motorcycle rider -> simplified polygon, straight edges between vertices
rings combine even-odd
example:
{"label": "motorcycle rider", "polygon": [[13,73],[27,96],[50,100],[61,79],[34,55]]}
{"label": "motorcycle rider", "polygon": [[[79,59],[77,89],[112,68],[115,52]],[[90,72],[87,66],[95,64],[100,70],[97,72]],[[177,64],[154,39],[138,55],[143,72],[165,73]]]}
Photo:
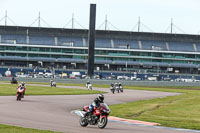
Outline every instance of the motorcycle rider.
{"label": "motorcycle rider", "polygon": [[50,81],[50,84],[53,84],[51,83],[55,81],[53,80],[52,78]]}
{"label": "motorcycle rider", "polygon": [[50,85],[52,86],[54,81],[52,78],[50,81]]}
{"label": "motorcycle rider", "polygon": [[18,85],[17,89],[21,87],[25,88],[24,89],[22,98],[24,98],[25,92],[26,91],[25,82],[23,81],[22,80],[21,84]]}
{"label": "motorcycle rider", "polygon": [[114,84],[112,83],[110,85],[112,89],[114,86]]}
{"label": "motorcycle rider", "polygon": [[91,111],[87,113],[91,113],[92,115],[94,108],[96,108],[100,107],[100,103],[104,103],[104,95],[102,94],[98,94],[98,97],[93,100],[95,101],[91,102],[93,103],[89,105],[89,111]]}
{"label": "motorcycle rider", "polygon": [[118,83],[114,83],[115,90],[118,86]]}
{"label": "motorcycle rider", "polygon": [[123,87],[121,83],[119,81],[118,86],[121,87],[119,86]]}
{"label": "motorcycle rider", "polygon": [[90,81],[87,81],[86,86],[89,90],[88,86],[90,83]]}

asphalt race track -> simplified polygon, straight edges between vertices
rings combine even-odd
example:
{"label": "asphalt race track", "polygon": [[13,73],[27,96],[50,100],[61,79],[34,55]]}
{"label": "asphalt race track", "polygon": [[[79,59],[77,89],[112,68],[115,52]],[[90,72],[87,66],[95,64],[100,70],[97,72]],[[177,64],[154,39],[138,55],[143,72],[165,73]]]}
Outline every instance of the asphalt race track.
{"label": "asphalt race track", "polygon": [[[93,133],[91,132],[98,133],[132,133],[182,133],[186,131],[179,131],[160,128],[147,127],[134,125],[131,125],[118,122],[110,122],[109,120],[107,127],[104,129],[100,129],[96,126],[92,126],[82,127],[79,124],[79,117],[71,113],[71,111],[82,108],[84,105],[88,105],[98,95],[70,95],[48,96],[27,96],[21,101],[16,101],[16,96],[0,96],[0,123],[5,124],[14,125],[22,127],[39,129],[57,131],[69,133]],[[95,90],[102,90],[110,92],[105,95],[105,102],[108,104],[116,104],[146,99],[176,95],[176,93],[160,92],[151,91],[133,90],[125,90],[124,93],[115,94],[111,94],[110,89],[101,89],[95,88]],[[57,87],[63,87],[62,85]],[[75,88],[81,88],[80,86]]]}

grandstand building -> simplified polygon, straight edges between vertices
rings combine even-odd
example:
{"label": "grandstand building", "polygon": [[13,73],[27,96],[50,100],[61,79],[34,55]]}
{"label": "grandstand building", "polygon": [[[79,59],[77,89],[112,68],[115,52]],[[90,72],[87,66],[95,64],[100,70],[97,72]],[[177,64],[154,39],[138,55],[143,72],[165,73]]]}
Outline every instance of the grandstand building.
{"label": "grandstand building", "polygon": [[[96,30],[95,57],[95,68],[98,70],[127,71],[138,72],[145,71],[143,72],[176,73],[198,74],[200,71],[200,35],[172,34],[160,33],[138,32],[114,31]],[[0,66],[21,66],[25,67],[32,66],[38,66],[46,68],[50,66],[55,68],[72,69],[87,69],[88,53],[88,30],[78,29],[47,28],[29,27],[6,26],[0,26]]]}

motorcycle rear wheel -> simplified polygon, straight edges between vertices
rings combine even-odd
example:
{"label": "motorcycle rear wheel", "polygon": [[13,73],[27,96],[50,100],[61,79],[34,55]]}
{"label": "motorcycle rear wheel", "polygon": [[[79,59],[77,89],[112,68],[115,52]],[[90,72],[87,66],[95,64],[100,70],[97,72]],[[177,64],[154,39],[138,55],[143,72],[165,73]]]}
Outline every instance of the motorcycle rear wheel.
{"label": "motorcycle rear wheel", "polygon": [[98,122],[98,127],[101,129],[105,128],[107,124],[108,120],[107,117],[105,117],[101,119],[102,120]]}
{"label": "motorcycle rear wheel", "polygon": [[86,127],[88,124],[86,119],[84,118],[86,117],[80,117],[80,121],[79,122],[82,127]]}

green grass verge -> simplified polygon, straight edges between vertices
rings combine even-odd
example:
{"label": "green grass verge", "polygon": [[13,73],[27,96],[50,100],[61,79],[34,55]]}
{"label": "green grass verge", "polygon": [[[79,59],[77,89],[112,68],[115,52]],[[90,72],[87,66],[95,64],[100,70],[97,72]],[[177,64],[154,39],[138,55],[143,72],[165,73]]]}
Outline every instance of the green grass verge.
{"label": "green grass verge", "polygon": [[138,120],[153,122],[156,122],[161,124],[161,126],[192,129],[200,130],[200,91],[198,90],[190,90],[193,89],[199,89],[200,87],[166,87],[168,88],[160,87],[135,87],[127,86],[126,88],[130,89],[145,90],[157,91],[176,92],[183,93],[182,95],[165,97],[163,98],[158,98],[149,100],[145,100],[127,103],[126,104],[112,105],[110,106],[111,110],[111,115],[123,118]]}
{"label": "green grass verge", "polygon": [[58,133],[60,132],[56,132],[44,130],[40,130],[28,128],[24,128],[15,126],[12,126],[0,124],[0,133]]}
{"label": "green grass verge", "polygon": [[[54,87],[44,86],[35,86],[27,85],[26,88],[27,88],[26,93],[26,95],[77,95],[90,94],[94,94],[105,93],[101,91],[91,90],[85,90],[81,89],[67,88]],[[17,85],[9,84],[1,84],[0,87],[0,96],[12,95],[16,95],[16,91]]]}

